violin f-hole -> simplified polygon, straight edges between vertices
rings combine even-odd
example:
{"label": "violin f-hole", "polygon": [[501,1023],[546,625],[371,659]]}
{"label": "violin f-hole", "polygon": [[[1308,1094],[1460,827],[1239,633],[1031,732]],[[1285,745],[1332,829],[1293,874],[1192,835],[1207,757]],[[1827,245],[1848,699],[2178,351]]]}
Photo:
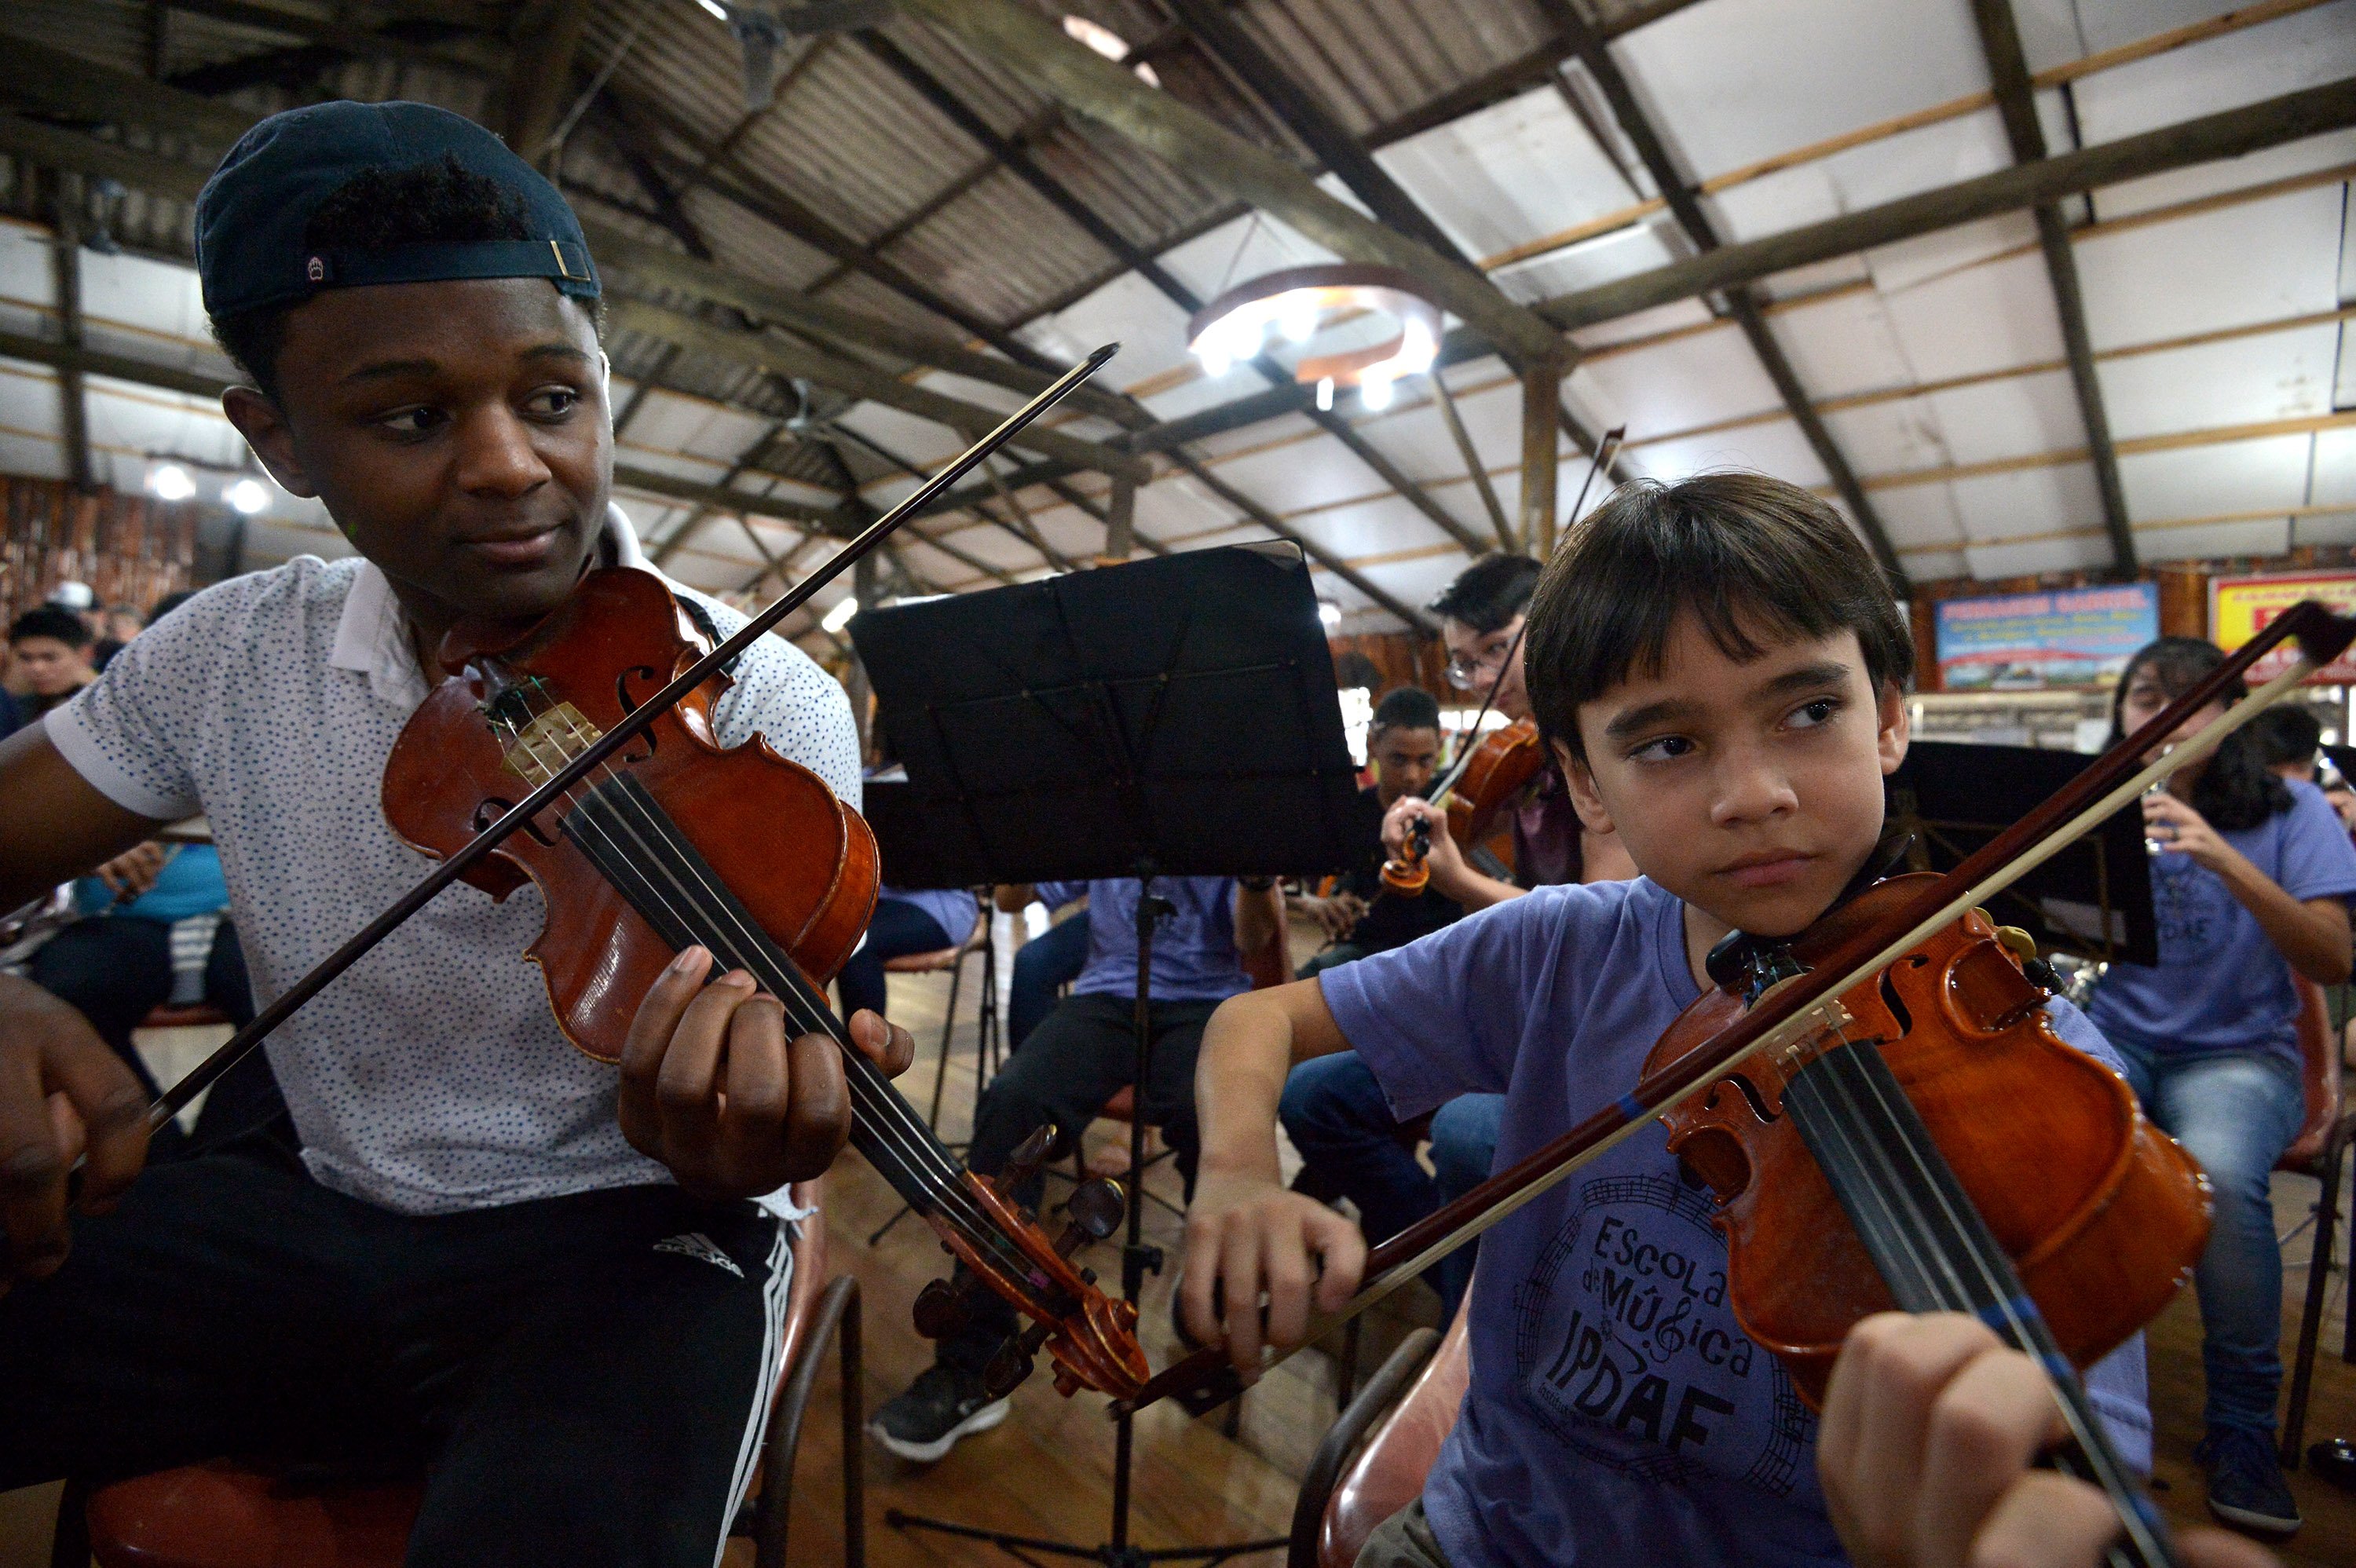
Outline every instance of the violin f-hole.
{"label": "violin f-hole", "polygon": [[[662,684],[656,670],[649,667],[642,665],[624,668],[616,676],[616,692],[617,703],[625,718],[634,712],[640,704],[630,690],[630,682],[636,677],[658,688]],[[644,752],[635,755],[625,754],[622,760],[633,763],[642,761],[653,754],[658,745],[656,728],[650,726],[637,737],[644,744]]]}
{"label": "violin f-hole", "polygon": [[[486,796],[477,806],[472,826],[477,834],[486,831],[513,807],[513,802],[497,796]],[[530,834],[542,845],[552,846],[555,841],[543,831],[536,819],[527,819],[519,830]]]}

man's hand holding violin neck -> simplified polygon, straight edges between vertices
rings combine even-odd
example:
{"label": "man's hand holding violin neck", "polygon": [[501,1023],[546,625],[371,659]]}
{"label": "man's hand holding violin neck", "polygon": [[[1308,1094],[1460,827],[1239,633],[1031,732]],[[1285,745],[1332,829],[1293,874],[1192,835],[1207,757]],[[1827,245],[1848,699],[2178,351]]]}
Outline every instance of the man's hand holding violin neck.
{"label": "man's hand holding violin neck", "polygon": [[[1857,1568],[2095,1568],[2120,1531],[2113,1504],[2093,1485],[2030,1466],[2062,1437],[2060,1414],[2045,1376],[2027,1356],[2005,1347],[1987,1327],[1965,1314],[1885,1314],[1865,1318],[1850,1332],[1832,1372],[1818,1441],[1818,1467],[1830,1515]],[[2196,1529],[2178,1535],[2179,1555],[2188,1568],[2281,1568],[2276,1556],[2249,1541],[2216,1530]]]}
{"label": "man's hand holding violin neck", "polygon": [[144,1165],[147,1146],[146,1096],[138,1081],[78,1011],[26,980],[0,975],[0,1223],[7,1244],[0,1255],[0,1292],[16,1279],[45,1277],[63,1264],[70,1246],[70,1179],[76,1162],[85,1159],[78,1206],[93,1214],[112,1207]]}
{"label": "man's hand holding violin neck", "polygon": [[[758,1196],[823,1173],[841,1150],[851,1127],[851,1102],[840,1046],[823,1032],[787,1038],[784,1007],[742,970],[724,974],[706,985],[713,956],[701,946],[687,949],[668,967],[639,1007],[623,1050],[618,1112],[621,1127],[633,1147],[667,1166],[682,1189],[719,1201]],[[850,1019],[851,1037],[863,1054],[891,1077],[905,1070],[914,1056],[910,1033],[863,1009]]]}

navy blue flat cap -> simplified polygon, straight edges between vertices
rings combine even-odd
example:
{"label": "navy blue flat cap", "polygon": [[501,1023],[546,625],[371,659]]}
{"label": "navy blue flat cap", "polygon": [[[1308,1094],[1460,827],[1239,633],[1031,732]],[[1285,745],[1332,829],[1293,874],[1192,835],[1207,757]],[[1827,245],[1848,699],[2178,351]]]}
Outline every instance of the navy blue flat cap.
{"label": "navy blue flat cap", "polygon": [[[194,220],[205,309],[217,319],[262,306],[299,302],[324,289],[373,284],[517,277],[546,278],[566,295],[591,302],[600,294],[598,280],[576,218],[555,187],[488,131],[463,117],[429,105],[402,101],[369,104],[340,101],[280,112],[256,124],[230,150],[199,193]],[[447,159],[509,192],[530,237],[523,239],[406,245],[363,251],[310,250],[305,230],[323,202],[353,177],[368,170],[402,170]]]}

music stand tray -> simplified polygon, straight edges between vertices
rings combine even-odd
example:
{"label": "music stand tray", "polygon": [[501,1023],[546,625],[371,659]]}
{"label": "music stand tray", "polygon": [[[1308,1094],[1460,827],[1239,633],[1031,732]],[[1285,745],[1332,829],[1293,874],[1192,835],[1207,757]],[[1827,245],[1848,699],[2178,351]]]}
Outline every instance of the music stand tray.
{"label": "music stand tray", "polygon": [[[1306,562],[1296,545],[1272,544],[1209,549],[1001,589],[863,613],[848,628],[878,699],[878,716],[908,782],[877,796],[890,827],[878,832],[906,869],[885,858],[886,880],[947,886],[1138,877],[1147,884],[1139,907],[1135,1083],[1149,1081],[1151,951],[1156,876],[1279,876],[1343,870],[1364,854],[1355,771],[1344,741],[1338,692]],[[1143,1552],[1128,1541],[1134,1429],[1127,1415],[1118,1419],[1110,1540],[1093,1547],[1010,1534],[891,1510],[887,1522],[991,1542],[1028,1562],[1033,1554],[1096,1560],[1110,1568],[1183,1559],[1214,1563],[1288,1544],[1284,1539]],[[1161,1253],[1142,1242],[1141,1194],[1130,1195],[1122,1270],[1124,1296],[1132,1303]],[[1142,1118],[1131,1121],[1131,1171],[1144,1168]]]}

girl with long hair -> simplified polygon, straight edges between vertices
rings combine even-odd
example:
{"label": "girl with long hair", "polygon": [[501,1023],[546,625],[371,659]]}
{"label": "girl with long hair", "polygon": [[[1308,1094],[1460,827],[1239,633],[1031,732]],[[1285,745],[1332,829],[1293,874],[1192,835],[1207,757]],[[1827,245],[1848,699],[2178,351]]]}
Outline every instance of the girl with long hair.
{"label": "girl with long hair", "polygon": [[[2245,731],[2238,731],[2144,801],[2158,943],[2158,965],[2114,965],[2095,991],[2087,1012],[2121,1054],[2147,1114],[2198,1158],[2215,1187],[2214,1228],[2196,1277],[2203,1323],[2207,1435],[2195,1454],[2209,1472],[2209,1506],[2223,1520],[2263,1532],[2286,1535],[2301,1522],[2275,1456],[2275,1414],[2280,1379],[2281,1261],[2273,1229],[2269,1173],[2300,1126],[2303,1110],[2295,974],[2322,986],[2347,979],[2352,954],[2348,895],[2356,894],[2356,848],[2319,788],[2272,773]],[[2223,653],[2204,640],[2164,636],[2131,658],[2114,697],[2114,744],[2223,662]],[[2245,693],[2237,681],[2224,697],[2185,720],[2168,744],[2180,742]]]}

